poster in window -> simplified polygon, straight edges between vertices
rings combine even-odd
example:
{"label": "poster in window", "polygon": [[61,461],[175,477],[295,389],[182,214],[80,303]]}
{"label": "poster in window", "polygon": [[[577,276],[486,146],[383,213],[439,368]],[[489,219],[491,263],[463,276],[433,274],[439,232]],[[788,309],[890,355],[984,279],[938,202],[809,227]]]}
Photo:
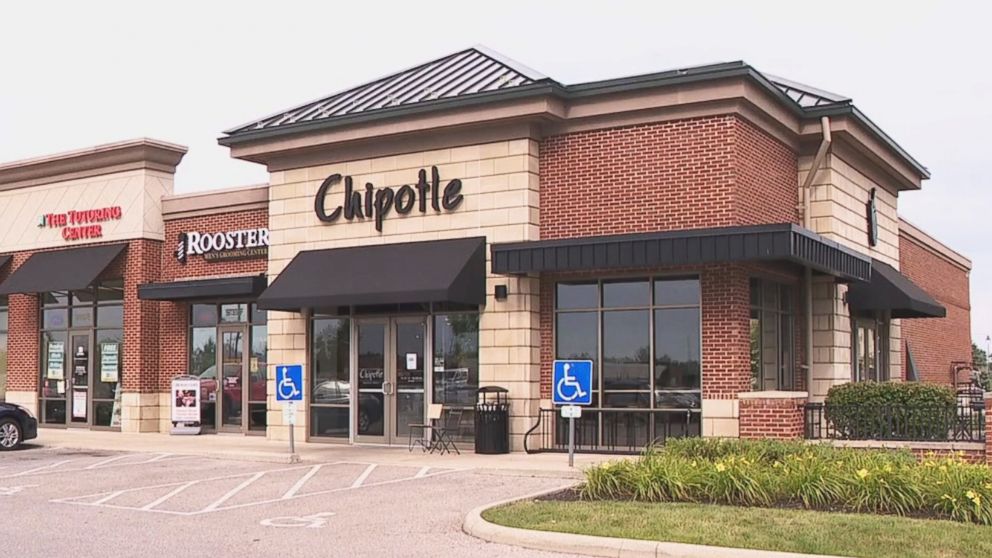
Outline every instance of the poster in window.
{"label": "poster in window", "polygon": [[47,364],[46,379],[65,380],[64,367],[64,342],[48,342],[48,349]]}
{"label": "poster in window", "polygon": [[101,343],[101,381],[105,383],[115,383],[119,381],[119,343]]}
{"label": "poster in window", "polygon": [[87,415],[87,392],[83,390],[74,390],[72,400],[72,417],[75,418],[85,419]]}
{"label": "poster in window", "polygon": [[115,390],[115,395],[112,410],[112,414],[110,426],[113,427],[121,427],[121,385],[119,382]]}

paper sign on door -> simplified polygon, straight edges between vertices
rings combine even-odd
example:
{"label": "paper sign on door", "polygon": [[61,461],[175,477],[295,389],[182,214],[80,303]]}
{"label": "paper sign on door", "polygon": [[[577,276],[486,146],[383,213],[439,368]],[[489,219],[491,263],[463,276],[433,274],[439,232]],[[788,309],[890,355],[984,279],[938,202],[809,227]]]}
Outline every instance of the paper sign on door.
{"label": "paper sign on door", "polygon": [[417,353],[406,353],[406,370],[417,370],[418,366],[417,365]]}

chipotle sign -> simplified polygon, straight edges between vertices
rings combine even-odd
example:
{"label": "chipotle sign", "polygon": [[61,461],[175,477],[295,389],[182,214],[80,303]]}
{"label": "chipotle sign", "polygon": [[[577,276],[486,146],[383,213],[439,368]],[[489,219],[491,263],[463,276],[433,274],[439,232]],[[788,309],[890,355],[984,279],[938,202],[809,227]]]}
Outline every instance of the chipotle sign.
{"label": "chipotle sign", "polygon": [[42,215],[39,220],[38,228],[60,228],[63,239],[70,241],[103,237],[103,223],[114,220],[120,220],[122,216],[121,206],[113,206],[109,207],[81,210],[72,210],[62,213],[51,213]]}

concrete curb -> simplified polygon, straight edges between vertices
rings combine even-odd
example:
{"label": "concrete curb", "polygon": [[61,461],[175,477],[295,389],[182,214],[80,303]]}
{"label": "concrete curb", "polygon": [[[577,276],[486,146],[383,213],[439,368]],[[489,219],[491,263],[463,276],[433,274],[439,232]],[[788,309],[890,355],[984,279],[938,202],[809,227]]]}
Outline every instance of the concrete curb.
{"label": "concrete curb", "polygon": [[537,498],[576,485],[570,484],[560,487],[477,507],[468,513],[463,523],[463,531],[469,535],[490,542],[552,552],[589,556],[620,558],[841,558],[828,556],[687,544],[571,534],[505,527],[491,523],[481,517],[485,510],[519,501]]}

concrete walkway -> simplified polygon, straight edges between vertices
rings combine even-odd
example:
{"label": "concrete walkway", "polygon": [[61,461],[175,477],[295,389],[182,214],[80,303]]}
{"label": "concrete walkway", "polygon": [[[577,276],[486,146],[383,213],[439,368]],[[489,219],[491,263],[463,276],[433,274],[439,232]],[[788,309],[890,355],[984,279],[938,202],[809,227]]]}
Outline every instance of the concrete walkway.
{"label": "concrete walkway", "polygon": [[[277,463],[290,463],[290,457],[287,442],[268,441],[265,437],[217,434],[194,436],[177,436],[155,433],[140,434],[102,431],[41,429],[38,439],[30,441],[30,445],[53,448],[180,454]],[[451,454],[426,454],[418,448],[411,452],[404,446],[394,447],[315,443],[296,443],[296,450],[302,462],[324,462],[340,460],[362,461],[420,466],[517,471],[566,478],[580,478],[582,469],[605,460],[623,458],[619,456],[587,455],[576,455],[575,468],[571,469],[567,466],[567,455],[555,453],[529,454],[518,452],[502,455],[489,455],[475,454],[467,444],[460,444],[461,455]]]}

